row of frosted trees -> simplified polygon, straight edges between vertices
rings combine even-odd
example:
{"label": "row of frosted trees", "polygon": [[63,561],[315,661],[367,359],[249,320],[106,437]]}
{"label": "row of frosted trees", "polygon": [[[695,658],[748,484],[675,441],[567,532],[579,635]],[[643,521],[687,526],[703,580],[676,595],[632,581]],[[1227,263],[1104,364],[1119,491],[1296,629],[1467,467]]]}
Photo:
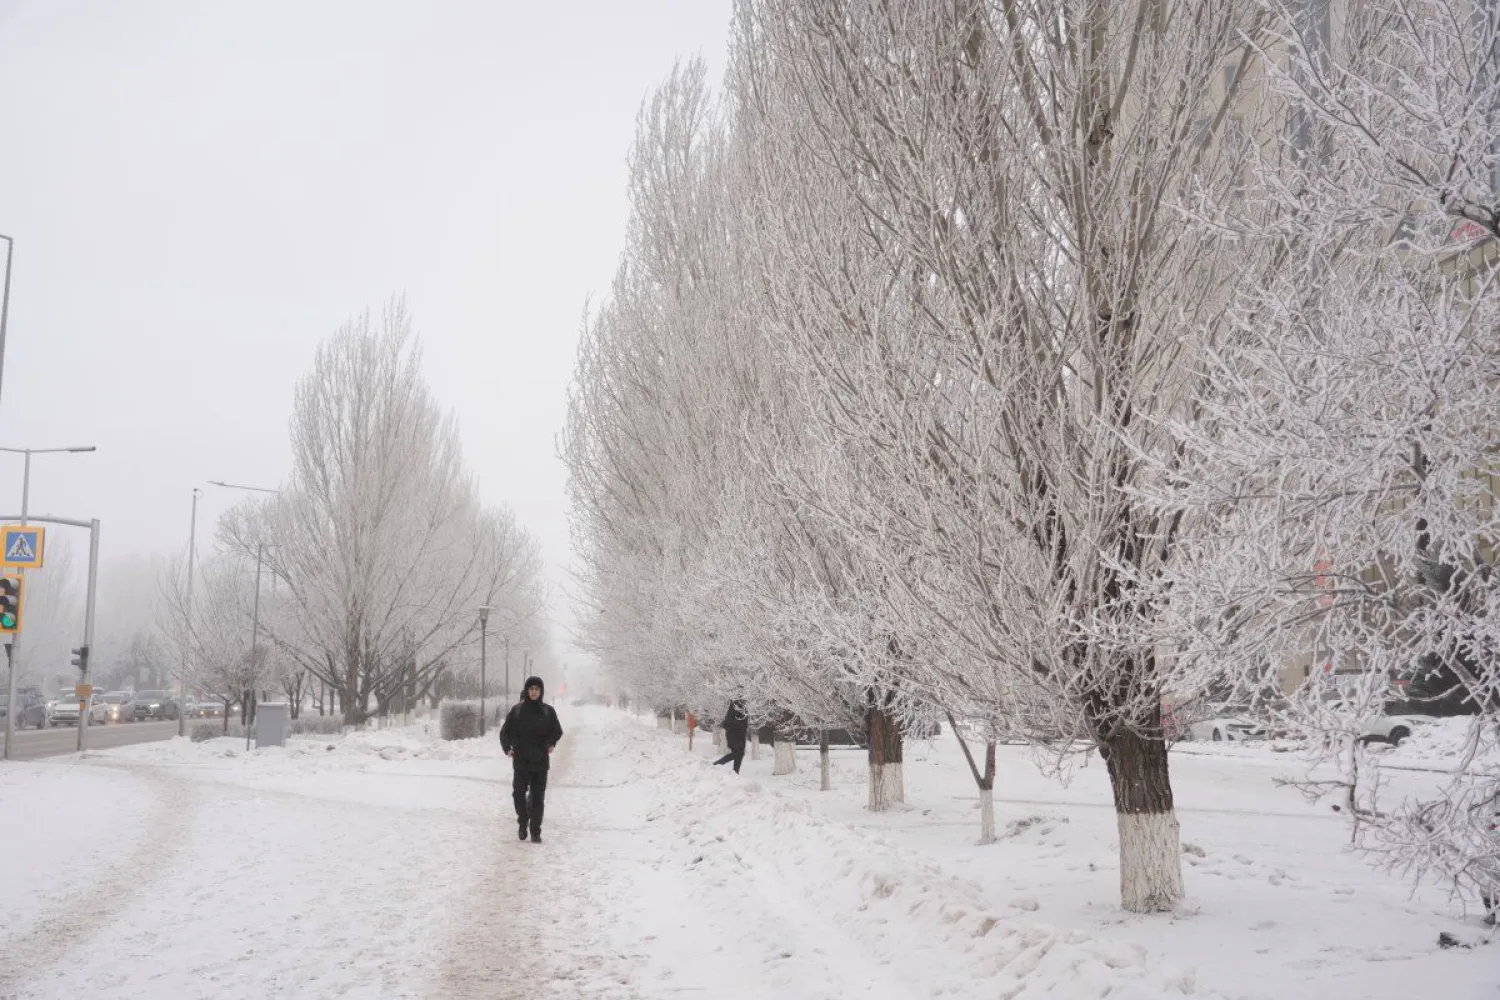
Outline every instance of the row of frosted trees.
{"label": "row of frosted trees", "polygon": [[[640,697],[703,706],[743,696],[756,716],[810,727],[860,725],[869,739],[871,808],[901,799],[900,733],[915,720],[947,712],[986,745],[1018,739],[1055,753],[1097,752],[1108,766],[1118,818],[1122,904],[1133,912],[1170,909],[1184,892],[1162,705],[1204,697],[1279,715],[1353,775],[1364,758],[1357,736],[1393,678],[1440,678],[1482,708],[1468,771],[1437,799],[1363,817],[1369,845],[1472,890],[1500,876],[1494,841],[1480,838],[1500,785],[1482,763],[1494,741],[1493,570],[1497,331],[1496,62],[1500,4],[1411,0],[1398,5],[1251,0],[741,0],[736,7],[730,69],[717,96],[698,62],[680,67],[643,108],[630,158],[633,212],[611,296],[586,322],[564,443],[593,645]],[[974,768],[991,834],[993,765]],[[1289,663],[1317,663],[1295,692],[1285,681]],[[1357,683],[1318,684],[1324,662]]]}

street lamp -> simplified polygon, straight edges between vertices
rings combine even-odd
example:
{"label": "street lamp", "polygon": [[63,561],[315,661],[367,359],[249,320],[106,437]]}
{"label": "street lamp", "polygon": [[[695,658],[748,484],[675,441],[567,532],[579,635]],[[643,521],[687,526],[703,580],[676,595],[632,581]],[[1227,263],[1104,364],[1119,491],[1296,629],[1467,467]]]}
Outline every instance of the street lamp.
{"label": "street lamp", "polygon": [[0,239],[6,240],[7,246],[6,260],[3,287],[3,293],[0,293],[0,381],[3,381],[3,368],[5,344],[8,316],[8,305],[14,242],[12,238],[1,234]]}
{"label": "street lamp", "polygon": [[179,736],[185,735],[186,714],[184,710],[185,698],[185,682],[189,667],[190,648],[193,640],[192,617],[192,606],[195,560],[196,516],[198,499],[203,491],[195,486],[192,491],[192,500],[184,616],[184,624],[187,632],[183,653],[183,662],[179,679],[178,706]]}
{"label": "street lamp", "polygon": [[[252,634],[250,668],[253,676],[256,668],[258,649],[258,624],[260,601],[260,588],[262,573],[264,543],[258,542],[256,553],[256,577],[252,619]],[[252,715],[250,701],[254,688],[242,692],[242,717],[245,723],[247,751],[250,747]],[[221,481],[208,481],[213,485],[225,488],[275,494],[279,494],[279,490],[275,489],[233,484]]]}
{"label": "street lamp", "polygon": [[[12,759],[15,714],[14,707],[17,703],[17,687],[20,668],[21,633],[13,634],[9,646],[9,671],[7,687],[8,699],[5,726],[5,759]],[[20,520],[23,525],[27,523],[29,508],[29,491],[31,456],[37,454],[94,452],[96,446],[70,446],[39,449],[0,447],[0,452],[22,454],[24,458],[23,489]],[[80,719],[87,719],[87,704],[80,707]],[[3,352],[3,325],[0,325],[0,352]],[[8,290],[9,270],[9,258],[7,258],[6,286]]]}
{"label": "street lamp", "polygon": [[233,484],[222,481],[209,481],[211,485],[227,488],[274,494],[278,494],[280,491],[276,489],[245,485]]}
{"label": "street lamp", "polygon": [[485,707],[487,688],[487,622],[492,606],[485,605],[478,608],[479,618],[481,629],[481,691],[480,724],[479,731],[482,738],[485,734],[485,724],[486,720]]}

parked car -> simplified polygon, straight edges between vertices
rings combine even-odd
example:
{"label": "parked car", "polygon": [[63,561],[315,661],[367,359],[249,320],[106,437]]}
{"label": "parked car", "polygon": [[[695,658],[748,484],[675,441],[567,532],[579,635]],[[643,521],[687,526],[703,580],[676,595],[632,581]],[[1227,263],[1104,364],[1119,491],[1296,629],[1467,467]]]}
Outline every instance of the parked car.
{"label": "parked car", "polygon": [[125,691],[106,692],[102,697],[105,708],[105,722],[116,723],[134,721],[135,713],[132,693]]}
{"label": "parked car", "polygon": [[1217,742],[1238,741],[1253,739],[1264,739],[1267,734],[1263,726],[1248,719],[1237,716],[1210,719],[1192,723],[1189,727],[1189,738],[1193,740],[1201,740]]}
{"label": "parked car", "polygon": [[[22,729],[27,727],[46,728],[48,721],[47,705],[39,695],[28,693],[17,694],[17,706],[15,728]],[[10,709],[8,695],[0,692],[0,720],[4,720],[9,714]]]}
{"label": "parked car", "polygon": [[1369,723],[1360,739],[1366,743],[1384,742],[1395,747],[1412,735],[1415,729],[1427,724],[1431,720],[1415,716],[1402,716],[1382,715]]}
{"label": "parked car", "polygon": [[[80,699],[74,694],[60,694],[53,704],[48,723],[52,726],[77,724],[82,710]],[[90,724],[103,724],[105,720],[105,704],[101,695],[91,695],[87,703],[88,720]]]}
{"label": "parked car", "polygon": [[179,705],[170,692],[161,690],[139,692],[135,694],[133,701],[135,719],[176,720],[180,713]]}

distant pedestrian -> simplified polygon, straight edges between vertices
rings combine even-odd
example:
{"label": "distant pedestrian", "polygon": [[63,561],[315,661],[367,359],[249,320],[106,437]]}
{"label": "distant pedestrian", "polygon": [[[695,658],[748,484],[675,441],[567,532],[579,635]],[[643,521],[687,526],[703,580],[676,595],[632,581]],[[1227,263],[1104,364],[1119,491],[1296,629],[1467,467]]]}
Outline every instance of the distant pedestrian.
{"label": "distant pedestrian", "polygon": [[734,772],[739,774],[746,747],[746,743],[749,724],[748,715],[741,700],[733,700],[730,704],[722,723],[722,727],[729,752],[714,762],[715,766],[732,762]]}
{"label": "distant pedestrian", "polygon": [[543,701],[544,685],[540,677],[533,676],[527,679],[522,700],[511,708],[500,731],[502,750],[514,760],[513,795],[520,839],[540,843],[550,756],[563,733],[555,709]]}

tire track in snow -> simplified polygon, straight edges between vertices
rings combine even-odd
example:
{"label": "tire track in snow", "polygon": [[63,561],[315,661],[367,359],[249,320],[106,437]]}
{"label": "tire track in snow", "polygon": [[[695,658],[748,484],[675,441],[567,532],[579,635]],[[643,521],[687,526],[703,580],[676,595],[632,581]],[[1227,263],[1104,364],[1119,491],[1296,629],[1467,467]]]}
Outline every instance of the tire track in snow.
{"label": "tire track in snow", "polygon": [[68,895],[58,907],[44,913],[26,930],[0,941],[0,1000],[15,1000],[23,987],[34,985],[71,952],[106,928],[151,887],[173,870],[173,864],[188,842],[187,834],[195,811],[196,793],[184,783],[173,782],[147,769],[85,759],[82,765],[124,770],[151,784],[154,801],[147,827],[129,855],[111,869],[112,874]]}

